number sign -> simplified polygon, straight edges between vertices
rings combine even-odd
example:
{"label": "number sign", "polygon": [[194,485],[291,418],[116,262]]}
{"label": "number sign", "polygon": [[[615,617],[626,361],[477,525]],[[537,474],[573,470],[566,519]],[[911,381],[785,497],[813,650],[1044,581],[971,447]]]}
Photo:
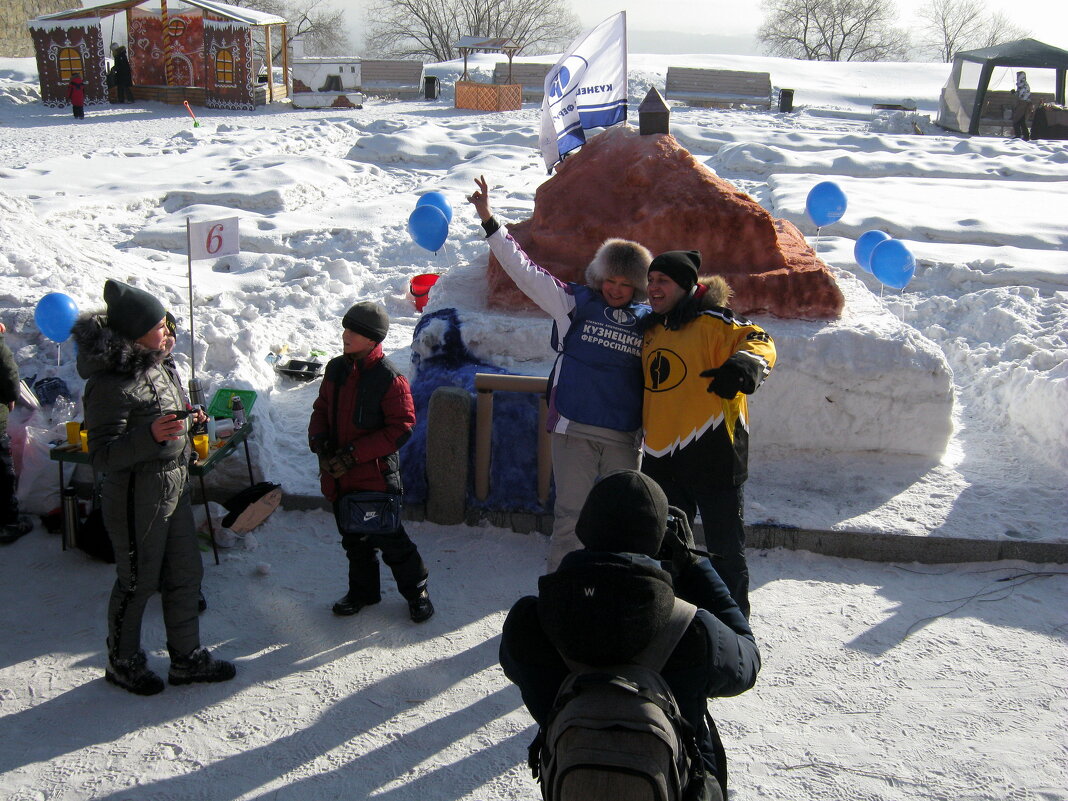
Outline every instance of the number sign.
{"label": "number sign", "polygon": [[210,259],[240,253],[239,230],[239,218],[233,217],[224,219],[194,223],[188,221],[190,260]]}

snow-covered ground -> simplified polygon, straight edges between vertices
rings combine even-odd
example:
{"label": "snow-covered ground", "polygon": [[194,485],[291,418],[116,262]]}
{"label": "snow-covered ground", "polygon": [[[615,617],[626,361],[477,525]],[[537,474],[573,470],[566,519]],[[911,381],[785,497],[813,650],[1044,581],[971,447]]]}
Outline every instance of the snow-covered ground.
{"label": "snow-covered ground", "polygon": [[[1046,543],[1068,542],[1068,148],[1061,142],[1030,143],[948,134],[929,124],[949,67],[937,64],[817,64],[735,56],[631,56],[631,111],[671,64],[769,70],[776,86],[795,88],[795,113],[672,108],[672,131],[701,161],[808,234],[850,298],[842,321],[854,367],[888,415],[907,420],[912,440],[951,427],[944,454],[864,450],[865,432],[828,430],[825,447],[801,451],[761,440],[761,429],[821,419],[824,394],[775,392],[773,377],[754,399],[754,452],[747,492],[747,520],[816,529]],[[464,197],[480,173],[490,177],[501,217],[528,217],[545,172],[537,148],[539,109],[488,115],[451,107],[458,63],[431,66],[444,85],[439,102],[369,102],[362,111],[295,111],[284,105],[240,114],[198,109],[199,127],[180,108],[151,103],[88,109],[84,122],[37,102],[34,61],[0,59],[0,315],[25,376],[55,374],[79,388],[69,344],[57,351],[32,322],[35,305],[46,292],[65,292],[84,310],[98,309],[104,279],[114,276],[150,288],[188,322],[185,221],[241,217],[241,256],[193,264],[197,373],[208,387],[245,386],[257,391],[256,469],[294,494],[316,494],[315,465],[303,441],[315,386],[279,379],[263,357],[273,348],[337,353],[340,315],[356,298],[381,300],[394,318],[386,351],[407,364],[418,315],[405,291],[413,274],[443,272],[428,308],[451,306],[480,321],[480,355],[519,371],[543,375],[548,369],[547,325],[539,318],[493,314],[484,309],[485,246]],[[14,799],[145,798],[537,798],[524,766],[531,721],[496,664],[496,636],[514,598],[534,591],[546,550],[544,538],[494,529],[411,524],[429,566],[438,615],[422,627],[410,623],[390,581],[385,602],[349,620],[332,618],[328,604],[343,592],[343,557],[327,513],[286,510],[206,567],[203,639],[240,664],[236,681],[216,687],[172,688],[151,700],[130,696],[102,683],[105,600],[114,570],[61,547],[39,528],[2,552],[0,576],[4,646],[0,654],[0,795]],[[713,703],[732,762],[733,799],[1068,799],[1065,630],[1068,588],[1061,568],[1031,564],[883,565],[785,551],[751,552],[753,622],[766,662],[756,688],[740,698]],[[937,353],[952,372],[953,400],[948,421],[909,415],[909,387],[929,381],[889,361],[882,340]],[[919,261],[916,276],[903,292],[883,289],[853,261],[853,241],[875,227],[907,242]],[[445,191],[455,210],[447,246],[436,256],[413,244],[405,226],[420,193]],[[819,236],[803,212],[807,191],[819,180],[836,180],[850,200],[846,216]],[[821,376],[804,323],[767,318],[761,322]],[[915,99],[919,112],[871,119],[871,103]],[[153,606],[144,637],[162,669],[162,622]],[[42,494],[54,489],[54,466],[45,464],[30,481]],[[179,340],[180,365],[189,372],[188,337]],[[473,59],[476,74],[492,70],[493,56]],[[843,390],[840,364],[824,374]]]}

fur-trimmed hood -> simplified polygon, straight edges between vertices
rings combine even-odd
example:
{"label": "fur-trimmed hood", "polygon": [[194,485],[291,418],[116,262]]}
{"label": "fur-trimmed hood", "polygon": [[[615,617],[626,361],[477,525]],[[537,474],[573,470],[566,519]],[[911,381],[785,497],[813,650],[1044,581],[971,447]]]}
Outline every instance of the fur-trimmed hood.
{"label": "fur-trimmed hood", "polygon": [[162,350],[150,350],[124,337],[108,327],[106,315],[99,313],[90,313],[79,317],[71,329],[71,335],[77,346],[77,369],[80,377],[87,379],[99,372],[104,371],[133,376],[143,374],[164,360],[166,352]]}
{"label": "fur-trimmed hood", "polygon": [[627,662],[647,646],[652,637],[668,621],[674,602],[674,593],[670,576],[654,559],[643,555],[582,550],[566,554],[558,570],[539,579],[538,615],[542,628],[553,645],[567,658],[591,665],[607,665]]}

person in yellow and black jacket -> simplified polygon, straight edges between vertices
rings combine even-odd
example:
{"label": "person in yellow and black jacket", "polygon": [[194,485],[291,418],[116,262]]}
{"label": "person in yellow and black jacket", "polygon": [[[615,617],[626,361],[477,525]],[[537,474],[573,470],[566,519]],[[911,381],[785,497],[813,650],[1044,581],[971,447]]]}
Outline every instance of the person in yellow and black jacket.
{"label": "person in yellow and black jacket", "polygon": [[660,484],[671,503],[685,512],[691,524],[700,510],[707,549],[713,553],[712,562],[745,616],[749,616],[748,569],[746,564],[742,485],[747,477],[749,416],[746,396],[757,390],[776,362],[774,340],[759,326],[729,310],[730,287],[719,275],[698,281],[699,251],[668,251],[657,256],[649,267],[648,298],[653,311],[645,331],[642,354],[644,378],[643,431],[644,435],[642,471]]}

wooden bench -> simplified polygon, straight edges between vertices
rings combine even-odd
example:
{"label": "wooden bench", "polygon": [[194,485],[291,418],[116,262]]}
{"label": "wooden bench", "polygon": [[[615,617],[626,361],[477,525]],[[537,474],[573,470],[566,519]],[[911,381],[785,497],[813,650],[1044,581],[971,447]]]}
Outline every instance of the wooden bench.
{"label": "wooden bench", "polygon": [[872,116],[885,111],[908,111],[913,112],[917,110],[916,102],[912,101],[906,101],[902,103],[872,103],[871,110]]}
{"label": "wooden bench", "polygon": [[361,90],[364,94],[371,95],[413,99],[421,97],[424,91],[423,82],[423,64],[417,61],[407,60],[362,60],[360,65],[361,73]]}
{"label": "wooden bench", "polygon": [[[543,100],[545,78],[554,65],[547,63],[519,62],[511,62],[511,84],[520,84],[522,88],[522,100],[527,101],[539,101]],[[509,84],[509,64],[505,62],[497,62],[494,67],[492,83],[499,85]]]}
{"label": "wooden bench", "polygon": [[769,73],[728,70],[676,67],[668,67],[664,93],[666,98],[683,101],[690,105],[727,107],[736,106],[759,106],[770,108],[773,104],[771,79]]}
{"label": "wooden bench", "polygon": [[[1015,92],[1008,90],[987,90],[980,115],[980,126],[999,127],[1003,136],[1006,130],[1012,130],[1012,116],[1017,100]],[[1031,96],[1032,112],[1040,104],[1054,101],[1054,95],[1050,93],[1032,92]]]}

